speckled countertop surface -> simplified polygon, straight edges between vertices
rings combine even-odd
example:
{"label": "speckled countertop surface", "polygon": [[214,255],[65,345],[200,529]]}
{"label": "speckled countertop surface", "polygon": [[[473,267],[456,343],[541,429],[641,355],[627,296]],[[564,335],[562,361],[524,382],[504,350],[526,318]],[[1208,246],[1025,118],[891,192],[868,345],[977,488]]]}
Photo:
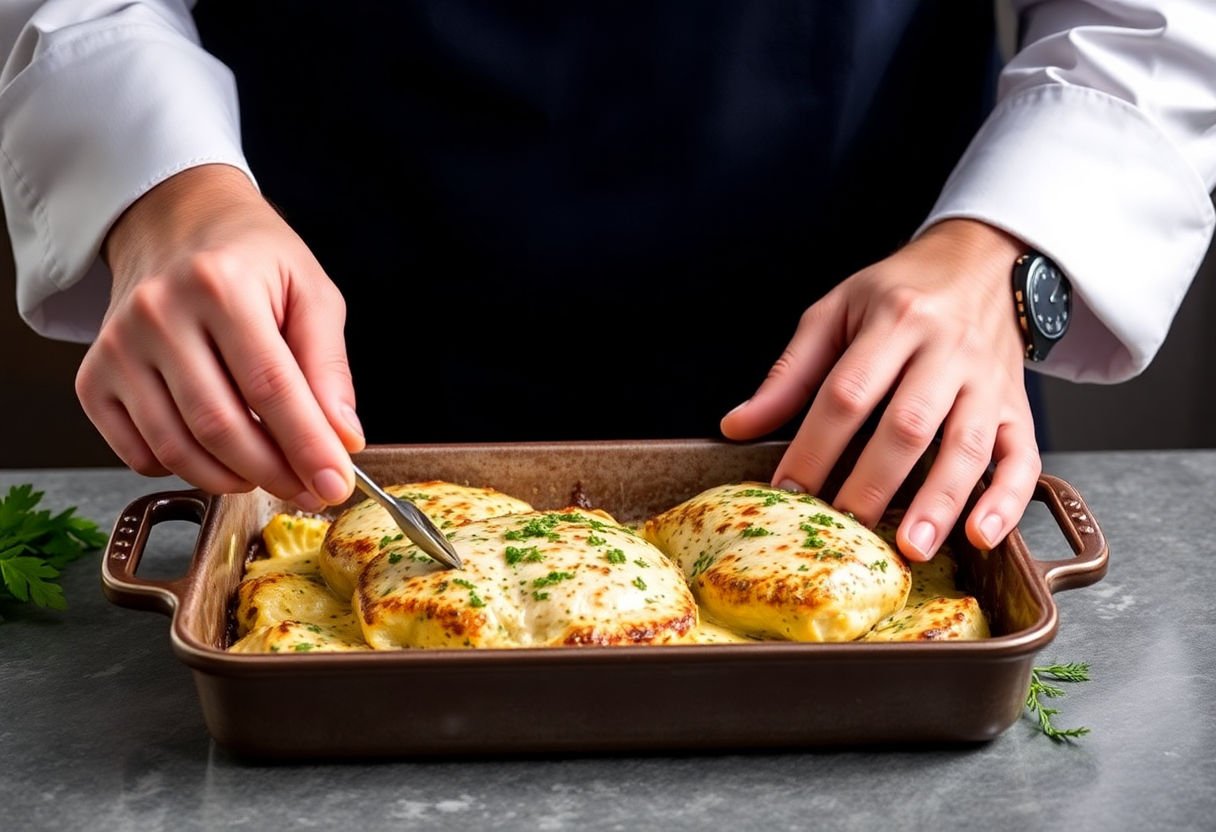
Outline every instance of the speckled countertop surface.
{"label": "speckled countertop surface", "polygon": [[[1086,725],[1094,731],[1075,745],[1053,745],[1025,718],[989,744],[959,748],[305,765],[252,765],[213,745],[204,726],[190,673],[170,652],[166,617],[111,607],[100,592],[96,557],[70,566],[63,580],[71,608],[63,614],[0,608],[0,742],[0,828],[7,830],[133,829],[138,830],[349,828],[366,830],[416,828],[747,830],[807,829],[1216,829],[1216,479],[1216,451],[1049,455],[1045,469],[1067,479],[1086,498],[1111,543],[1111,567],[1102,583],[1057,594],[1061,632],[1040,659],[1091,662],[1095,681],[1073,686],[1059,705],[1061,726]],[[0,487],[27,481],[46,491],[49,507],[73,505],[108,528],[130,499],[175,485],[118,471],[0,471]],[[195,526],[174,522],[157,528],[141,576],[171,577],[185,570]],[[1022,525],[1032,552],[1063,554],[1067,546],[1042,506],[1034,506]]]}

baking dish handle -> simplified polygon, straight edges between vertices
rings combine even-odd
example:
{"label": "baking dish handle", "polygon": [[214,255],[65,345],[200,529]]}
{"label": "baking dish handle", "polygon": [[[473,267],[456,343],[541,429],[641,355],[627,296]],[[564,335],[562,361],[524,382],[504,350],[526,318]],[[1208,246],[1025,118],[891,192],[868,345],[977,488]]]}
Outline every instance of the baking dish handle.
{"label": "baking dish handle", "polygon": [[154,493],[135,500],[119,515],[107,545],[102,564],[103,591],[110,601],[124,607],[158,611],[171,615],[181,602],[189,576],[173,581],[141,579],[135,575],[153,526],[162,522],[184,520],[202,524],[210,499],[205,493],[195,490]]}
{"label": "baking dish handle", "polygon": [[1044,503],[1053,515],[1074,553],[1073,558],[1056,561],[1033,561],[1051,592],[1087,586],[1097,582],[1106,574],[1109,555],[1107,543],[1088,506],[1072,486],[1060,478],[1045,474],[1040,477],[1034,497]]}

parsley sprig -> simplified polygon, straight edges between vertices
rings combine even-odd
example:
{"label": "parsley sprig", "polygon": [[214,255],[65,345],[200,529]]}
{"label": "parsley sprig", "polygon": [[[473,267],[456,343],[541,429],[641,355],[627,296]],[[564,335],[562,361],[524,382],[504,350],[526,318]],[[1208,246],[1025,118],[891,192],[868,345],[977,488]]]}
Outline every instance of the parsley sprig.
{"label": "parsley sprig", "polygon": [[1067,742],[1090,733],[1090,729],[1086,727],[1063,729],[1056,727],[1052,719],[1059,713],[1059,709],[1047,707],[1042,700],[1063,697],[1065,689],[1048,683],[1045,679],[1064,682],[1081,682],[1090,680],[1088,663],[1074,662],[1072,663],[1032,667],[1030,685],[1026,699],[1026,707],[1037,719],[1039,729],[1055,742]]}
{"label": "parsley sprig", "polygon": [[74,516],[75,508],[69,508],[55,515],[49,510],[35,510],[44,492],[36,492],[30,484],[10,487],[6,497],[0,501],[0,577],[3,583],[0,596],[8,595],[22,602],[31,602],[40,607],[64,610],[67,606],[62,587],[55,581],[66,564],[105,544],[108,538],[92,521]]}

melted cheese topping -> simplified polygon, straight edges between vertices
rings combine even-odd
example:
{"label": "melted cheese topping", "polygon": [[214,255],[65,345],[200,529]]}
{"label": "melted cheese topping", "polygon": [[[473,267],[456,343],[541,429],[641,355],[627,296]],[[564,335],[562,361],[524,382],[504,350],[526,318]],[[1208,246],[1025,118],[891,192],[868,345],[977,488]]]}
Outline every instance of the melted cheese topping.
{"label": "melted cheese topping", "polygon": [[408,647],[505,647],[574,645],[653,644],[682,640],[697,624],[697,607],[679,570],[660,551],[604,514],[572,508],[556,512],[534,512],[479,521],[456,528],[449,537],[465,565],[461,571],[443,569],[415,547],[377,555],[360,576],[354,603],[367,641],[375,650]]}
{"label": "melted cheese topping", "polygon": [[705,614],[738,632],[755,636],[813,642],[853,640],[863,635],[879,620],[904,606],[911,580],[907,566],[893,548],[867,528],[818,499],[754,483],[714,487],[645,523],[645,536],[679,562]]}
{"label": "melted cheese topping", "polygon": [[[320,564],[321,575],[340,597],[351,598],[360,572],[374,557],[387,552],[404,552],[412,546],[387,512],[370,498],[348,509],[334,522],[325,538]],[[443,531],[477,520],[532,511],[532,505],[492,489],[465,486],[439,481],[389,485],[385,490],[393,496],[411,501]]]}
{"label": "melted cheese topping", "polygon": [[[329,521],[311,516],[275,515],[262,531],[267,557],[249,562],[237,593],[236,620],[239,638],[230,651],[268,653],[329,652],[396,648],[421,643],[431,646],[516,646],[551,644],[749,643],[759,638],[699,613],[683,575],[701,592],[697,579],[720,563],[744,586],[718,596],[729,610],[732,600],[745,599],[742,619],[779,620],[786,613],[773,603],[781,594],[750,582],[762,574],[741,557],[748,541],[764,545],[751,554],[771,562],[767,581],[815,576],[807,559],[827,563],[846,560],[843,548],[870,544],[865,535],[841,535],[852,521],[815,499],[745,482],[713,489],[697,498],[706,508],[679,506],[647,523],[647,536],[676,547],[671,560],[601,511],[577,509],[508,516],[449,534],[464,557],[468,552],[473,572],[441,570],[413,546],[391,540],[371,555],[377,566],[359,583],[368,590],[369,621],[360,621],[346,599],[335,594],[321,575]],[[869,641],[972,639],[989,638],[989,627],[977,600],[956,588],[956,561],[946,545],[930,563],[909,563],[911,587],[905,605],[883,617],[859,638]],[[490,491],[437,482],[390,487],[415,493],[424,485],[435,521],[467,522],[481,505],[487,512],[523,503]],[[797,525],[801,546],[773,540],[775,532],[790,527],[789,509],[811,515]],[[874,531],[892,547],[902,512],[891,511]],[[686,546],[709,529],[720,548],[693,549]],[[874,564],[897,554],[879,549],[856,562]],[[486,501],[461,501],[461,490],[486,493]],[[887,574],[888,567],[866,566],[869,573]],[[707,506],[715,503],[724,515],[716,527],[718,516]]]}

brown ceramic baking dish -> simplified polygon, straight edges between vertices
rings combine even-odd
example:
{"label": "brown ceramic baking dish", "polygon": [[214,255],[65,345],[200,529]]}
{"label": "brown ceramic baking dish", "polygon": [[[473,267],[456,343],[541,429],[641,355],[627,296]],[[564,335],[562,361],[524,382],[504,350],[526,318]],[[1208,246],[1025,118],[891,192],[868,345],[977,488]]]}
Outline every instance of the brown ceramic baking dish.
{"label": "brown ceramic baking dish", "polygon": [[[119,516],[103,562],[103,586],[113,603],[170,614],[172,649],[194,674],[207,727],[218,742],[235,752],[263,757],[294,758],[764,747],[984,741],[995,737],[1019,718],[1035,655],[1054,638],[1058,623],[1053,591],[1092,584],[1107,570],[1107,544],[1080,495],[1058,477],[1042,476],[1035,496],[1049,508],[1075,553],[1067,560],[1037,561],[1016,531],[993,552],[977,552],[956,532],[961,574],[990,617],[994,638],[979,642],[797,644],[776,642],[736,645],[397,651],[379,653],[251,655],[225,653],[229,602],[260,529],[273,513],[292,507],[262,492],[216,497],[192,491],[155,493],[134,502]],[[779,443],[739,445],[697,440],[485,445],[380,446],[365,451],[358,460],[372,476],[388,482],[439,479],[494,487],[545,508],[565,507],[576,488],[622,520],[639,520],[719,483],[768,479],[785,446]],[[152,581],[135,575],[150,531],[159,521],[196,520],[201,527],[191,567],[178,581]]]}

